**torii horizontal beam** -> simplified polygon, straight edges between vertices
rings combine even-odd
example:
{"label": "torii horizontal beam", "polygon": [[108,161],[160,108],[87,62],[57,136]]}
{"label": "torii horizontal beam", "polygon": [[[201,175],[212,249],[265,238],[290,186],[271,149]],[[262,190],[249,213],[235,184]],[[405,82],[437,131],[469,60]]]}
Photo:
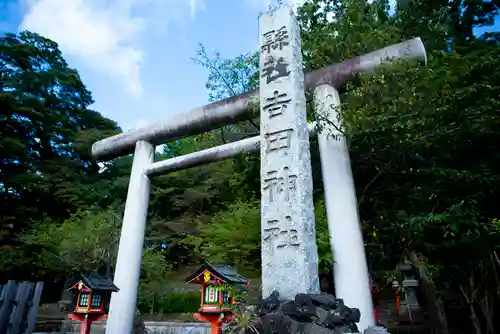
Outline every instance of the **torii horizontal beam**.
{"label": "torii horizontal beam", "polygon": [[[92,156],[102,161],[133,153],[137,141],[142,140],[158,145],[174,140],[210,131],[225,125],[233,124],[257,117],[248,108],[251,102],[258,103],[259,97],[258,89],[243,94],[208,104],[185,113],[172,116],[162,121],[157,122],[110,137],[98,141],[92,145]],[[355,57],[337,64],[333,64],[310,72],[305,75],[305,84],[308,89],[313,89],[323,84],[329,84],[338,88],[358,73],[373,71],[388,59],[413,59],[426,61],[426,51],[421,39],[417,37],[402,43],[392,45],[361,56]]]}
{"label": "torii horizontal beam", "polygon": [[[152,163],[145,168],[144,172],[148,177],[156,176],[181,170],[228,159],[236,156],[241,153],[255,153],[260,151],[262,137],[259,135],[237,141],[214,147],[172,158]],[[316,122],[308,123],[309,130],[312,135],[316,134]]]}

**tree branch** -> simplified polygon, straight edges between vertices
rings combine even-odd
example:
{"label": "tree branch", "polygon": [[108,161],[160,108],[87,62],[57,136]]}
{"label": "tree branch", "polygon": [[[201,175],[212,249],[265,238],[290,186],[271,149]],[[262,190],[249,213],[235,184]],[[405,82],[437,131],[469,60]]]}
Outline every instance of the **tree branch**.
{"label": "tree branch", "polygon": [[379,170],[377,174],[370,180],[363,190],[361,194],[360,199],[358,202],[358,210],[359,208],[363,202],[364,199],[368,188],[386,171],[391,164],[393,160],[391,159],[383,168]]}
{"label": "tree branch", "polygon": [[447,135],[455,132],[462,129],[461,127],[457,127],[442,133],[436,133],[425,135],[414,140],[410,140],[396,144],[392,145],[389,145],[378,151],[370,154],[364,157],[363,160],[367,160],[379,153],[384,151],[398,147],[408,143],[414,143],[427,139],[442,135]]}

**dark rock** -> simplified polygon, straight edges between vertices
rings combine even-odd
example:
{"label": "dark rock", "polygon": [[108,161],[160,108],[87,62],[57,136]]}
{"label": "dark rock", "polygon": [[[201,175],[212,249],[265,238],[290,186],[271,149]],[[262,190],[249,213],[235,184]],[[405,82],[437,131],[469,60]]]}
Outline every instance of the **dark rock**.
{"label": "dark rock", "polygon": [[344,323],[344,319],[338,315],[334,313],[329,313],[326,317],[324,321],[321,323],[325,326],[324,327],[332,329],[338,327],[342,326]]}
{"label": "dark rock", "polygon": [[349,316],[349,321],[351,322],[358,323],[360,320],[361,315],[359,309],[355,308],[352,308],[351,310],[351,314]]}
{"label": "dark rock", "polygon": [[332,309],[336,308],[336,298],[332,295],[324,293],[320,293],[322,294],[313,294],[309,295],[313,303],[317,306],[328,309]]}
{"label": "dark rock", "polygon": [[275,314],[268,314],[261,318],[261,323],[258,329],[260,333],[284,334],[292,333],[292,320],[284,314],[277,313]]}
{"label": "dark rock", "polygon": [[319,294],[298,294],[293,301],[280,301],[278,292],[273,292],[269,297],[265,299],[257,306],[256,310],[260,318],[260,322],[258,326],[258,333],[286,334],[291,333],[296,334],[300,333],[309,334],[327,334],[356,333],[357,329],[356,322],[359,322],[360,316],[360,311],[354,308],[352,309],[344,305],[343,299],[337,299],[333,296],[325,293]]}
{"label": "dark rock", "polygon": [[337,300],[336,298],[335,305],[336,305],[335,308],[338,308],[345,307],[345,305],[343,299],[339,298]]}
{"label": "dark rock", "polygon": [[300,322],[311,322],[316,316],[316,306],[312,302],[311,298],[305,294],[298,294],[295,298],[293,302],[289,301],[282,304],[282,311],[287,315],[293,319]]}
{"label": "dark rock", "polygon": [[343,300],[341,299],[337,299],[336,305],[337,304],[335,309],[338,314],[344,319],[348,319],[351,313],[351,309],[349,307],[345,306]]}
{"label": "dark rock", "polygon": [[257,314],[261,317],[278,308],[280,304],[279,295],[278,291],[273,291],[270,296],[262,300],[260,304],[257,307]]}

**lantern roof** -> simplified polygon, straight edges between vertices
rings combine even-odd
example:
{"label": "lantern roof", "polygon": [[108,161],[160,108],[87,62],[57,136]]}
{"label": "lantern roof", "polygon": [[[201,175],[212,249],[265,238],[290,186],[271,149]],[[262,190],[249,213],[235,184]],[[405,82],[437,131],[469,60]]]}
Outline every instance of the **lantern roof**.
{"label": "lantern roof", "polygon": [[81,290],[82,288],[86,288],[92,291],[115,292],[119,291],[119,288],[115,286],[110,278],[101,276],[80,274],[81,279],[66,290],[72,290],[76,289]]}
{"label": "lantern roof", "polygon": [[248,279],[238,274],[235,269],[230,266],[225,264],[221,264],[213,265],[207,262],[205,262],[198,270],[186,278],[186,283],[197,283],[199,284],[205,280],[204,277],[206,271],[215,277],[214,278],[229,284],[244,284],[244,285],[248,283]]}

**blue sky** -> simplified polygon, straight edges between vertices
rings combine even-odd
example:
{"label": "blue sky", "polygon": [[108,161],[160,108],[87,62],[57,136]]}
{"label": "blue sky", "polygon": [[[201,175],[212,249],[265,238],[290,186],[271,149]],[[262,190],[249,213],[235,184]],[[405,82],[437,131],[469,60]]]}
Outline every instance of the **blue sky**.
{"label": "blue sky", "polygon": [[[208,51],[217,50],[226,58],[257,49],[258,37],[258,14],[267,8],[272,0],[0,0],[0,32],[29,29],[58,42],[65,58],[71,67],[77,68],[84,82],[91,91],[96,103],[91,107],[117,122],[126,131],[141,122],[151,122],[183,112],[208,103],[208,94],[205,86],[208,71],[190,60],[195,56],[198,42],[202,42]],[[304,0],[284,1],[296,4]],[[497,19],[496,31],[500,25]]]}
{"label": "blue sky", "polygon": [[70,66],[78,70],[84,82],[91,91],[96,102],[92,107],[111,119],[116,120],[125,131],[140,122],[152,122],[208,103],[208,95],[205,85],[209,72],[190,59],[195,56],[199,41],[203,43],[208,51],[217,50],[226,58],[257,49],[258,43],[258,14],[269,6],[269,0],[74,0],[0,0],[0,32],[28,29],[55,40],[58,44]]}

